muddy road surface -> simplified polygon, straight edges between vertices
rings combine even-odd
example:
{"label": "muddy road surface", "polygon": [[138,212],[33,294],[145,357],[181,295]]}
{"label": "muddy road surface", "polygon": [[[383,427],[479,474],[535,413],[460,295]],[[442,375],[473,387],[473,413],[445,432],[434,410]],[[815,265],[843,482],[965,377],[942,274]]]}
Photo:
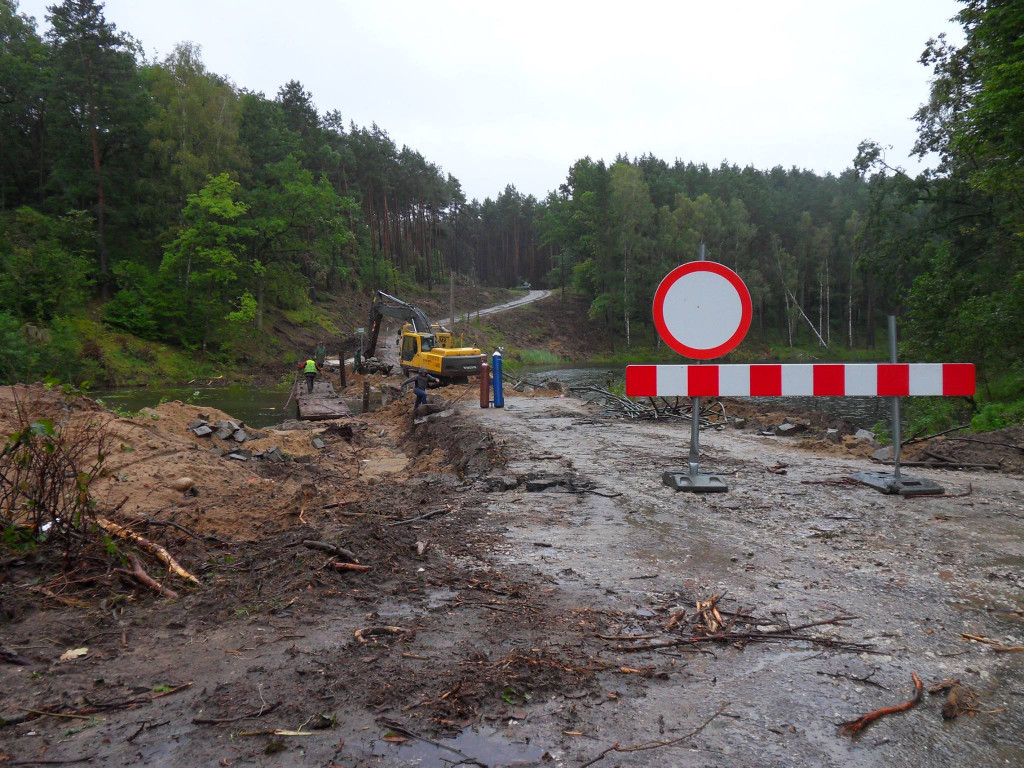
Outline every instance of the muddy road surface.
{"label": "muddy road surface", "polygon": [[[661,484],[661,471],[685,465],[688,425],[603,419],[592,406],[568,397],[509,395],[504,409],[480,410],[470,392],[449,416],[413,426],[405,400],[350,421],[354,430],[323,433],[328,447],[305,462],[237,467],[230,495],[204,485],[188,516],[138,489],[135,520],[174,520],[193,534],[157,524],[137,529],[171,548],[203,581],[174,601],[156,597],[94,563],[63,580],[31,556],[6,560],[0,581],[0,719],[0,755],[11,762],[88,760],[88,765],[553,766],[802,766],[1021,765],[1024,760],[1024,654],[1007,649],[1024,645],[1024,485],[1015,474],[920,471],[946,486],[948,498],[897,499],[845,482],[849,473],[870,467],[866,458],[801,449],[795,441],[732,428],[702,432],[702,463],[726,476],[729,493],[700,496],[674,492]],[[913,673],[923,682],[921,701],[906,711],[883,717],[852,738],[838,724],[914,698]],[[343,548],[371,570],[335,571],[336,557],[305,545],[310,539]],[[927,690],[951,678],[960,680],[960,716],[944,720],[947,693]],[[224,458],[189,449],[187,459],[224,470]],[[128,466],[117,483],[130,486],[136,472]],[[147,440],[161,439],[146,422]]]}

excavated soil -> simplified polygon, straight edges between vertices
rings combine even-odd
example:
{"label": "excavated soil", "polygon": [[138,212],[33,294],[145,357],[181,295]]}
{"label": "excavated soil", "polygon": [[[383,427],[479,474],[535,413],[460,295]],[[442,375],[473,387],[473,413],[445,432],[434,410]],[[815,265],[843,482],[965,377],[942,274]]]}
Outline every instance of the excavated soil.
{"label": "excavated soil", "polygon": [[[212,410],[171,402],[126,421],[82,398],[67,399],[39,388],[17,390],[35,418],[102,423],[112,436],[107,472],[94,483],[98,511],[165,547],[202,583],[189,587],[125,541],[100,539],[65,571],[42,550],[4,554],[0,583],[0,764],[87,761],[89,765],[558,766],[918,766],[1022,764],[1022,654],[995,650],[1023,643],[1024,490],[1013,470],[1020,430],[958,443],[1012,472],[925,472],[948,488],[946,498],[907,500],[850,484],[848,474],[871,466],[859,444],[763,436],[755,429],[706,430],[701,461],[729,479],[728,494],[678,495],[660,483],[660,472],[686,460],[687,425],[602,419],[594,407],[555,392],[508,394],[505,409],[480,409],[472,388],[448,387],[430,394],[454,407],[414,425],[410,394],[374,412],[301,430],[273,430],[245,447],[281,447],[284,463],[232,461],[186,429],[195,417],[229,418]],[[912,670],[929,686],[955,676],[977,696],[977,711],[945,722],[935,695],[905,713],[881,719],[856,740],[837,733],[836,723],[909,698]],[[135,551],[151,575],[182,594],[176,601],[159,596],[112,570]],[[12,429],[12,389],[0,390],[0,428]],[[369,571],[335,570],[348,553]],[[342,548],[333,555],[304,545],[307,540]],[[705,603],[714,595],[722,612],[716,625]],[[936,454],[961,450],[950,441],[934,440]],[[174,489],[181,477],[192,478],[191,491]],[[713,632],[741,632],[716,641]]]}

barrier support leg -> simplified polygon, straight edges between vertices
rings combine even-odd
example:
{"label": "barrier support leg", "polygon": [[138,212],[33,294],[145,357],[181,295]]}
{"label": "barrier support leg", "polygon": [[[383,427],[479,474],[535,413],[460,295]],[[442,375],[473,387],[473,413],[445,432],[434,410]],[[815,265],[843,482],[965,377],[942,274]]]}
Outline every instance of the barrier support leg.
{"label": "barrier support leg", "polygon": [[[884,494],[908,496],[923,495],[940,495],[944,493],[944,488],[933,481],[927,479],[906,476],[901,474],[900,464],[902,436],[901,427],[900,399],[895,395],[891,400],[891,427],[890,432],[893,443],[893,472],[867,471],[856,473],[850,477],[855,480],[875,489]],[[897,345],[896,318],[891,314],[888,319],[890,363],[897,363]]]}
{"label": "barrier support leg", "polygon": [[667,471],[663,473],[663,484],[680,491],[686,491],[698,493],[725,492],[729,490],[722,476],[713,473],[701,473],[699,467],[699,444],[701,397],[692,397],[692,419],[688,466],[688,471]]}

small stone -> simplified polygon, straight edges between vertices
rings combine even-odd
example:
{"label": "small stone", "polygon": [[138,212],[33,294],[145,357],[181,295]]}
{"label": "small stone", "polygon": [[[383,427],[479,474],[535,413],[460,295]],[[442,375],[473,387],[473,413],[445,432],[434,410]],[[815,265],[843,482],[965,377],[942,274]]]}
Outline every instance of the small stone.
{"label": "small stone", "polygon": [[239,428],[232,434],[232,438],[238,443],[242,443],[249,439],[248,435],[244,429]]}
{"label": "small stone", "polygon": [[195,430],[201,427],[206,426],[206,420],[197,419],[189,424],[189,429]]}
{"label": "small stone", "polygon": [[194,428],[192,430],[196,436],[201,437],[208,436],[213,433],[213,429],[203,423],[202,425]]}
{"label": "small stone", "polygon": [[318,437],[311,441],[314,448],[321,449],[325,448],[325,444],[323,440]]}
{"label": "small stone", "polygon": [[866,440],[873,443],[875,440],[875,435],[871,431],[864,429],[858,429],[854,436],[854,440]]}
{"label": "small stone", "polygon": [[830,428],[826,430],[825,439],[831,442],[836,443],[840,443],[840,434],[838,429]]}
{"label": "small stone", "polygon": [[174,489],[181,492],[186,492],[193,487],[194,483],[193,479],[186,476],[182,476],[171,482],[170,486]]}

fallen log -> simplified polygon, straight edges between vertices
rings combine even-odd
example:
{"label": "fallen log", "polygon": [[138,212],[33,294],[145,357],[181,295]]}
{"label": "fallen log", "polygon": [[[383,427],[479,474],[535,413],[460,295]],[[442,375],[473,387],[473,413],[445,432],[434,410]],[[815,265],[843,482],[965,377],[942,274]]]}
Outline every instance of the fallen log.
{"label": "fallen log", "polygon": [[97,524],[105,531],[123,539],[130,541],[156,557],[167,566],[169,570],[182,578],[195,584],[200,584],[199,579],[183,568],[165,548],[137,534],[125,527],[104,518],[96,518]]}
{"label": "fallen log", "polygon": [[312,540],[304,540],[303,543],[306,547],[331,554],[348,561],[352,563],[358,563],[358,559],[353,552],[342,547],[323,542]]}
{"label": "fallen log", "polygon": [[227,718],[205,718],[195,717],[191,720],[193,724],[219,724],[232,723],[247,719],[254,719],[270,713],[277,709],[283,702],[277,700],[274,704],[264,707],[259,710],[246,713],[235,717]]}
{"label": "fallen log", "polygon": [[176,600],[180,596],[176,592],[158,582],[147,574],[137,556],[132,555],[129,559],[132,569],[119,568],[115,568],[114,572],[131,577],[140,584],[152,590],[158,594],[161,594]]}
{"label": "fallen log", "polygon": [[915,686],[915,697],[901,704],[876,710],[853,720],[840,724],[840,732],[852,736],[857,734],[877,719],[887,715],[909,710],[921,701],[923,689],[922,683],[916,674],[912,672],[912,679]]}
{"label": "fallen log", "polygon": [[1024,451],[1024,446],[998,441],[983,440],[978,438],[958,437],[946,437],[946,441],[969,442],[985,445],[991,445],[1011,448]]}
{"label": "fallen log", "polygon": [[327,566],[337,571],[344,571],[365,572],[370,570],[371,566],[367,565],[363,565],[347,562],[332,561],[327,564]]}

